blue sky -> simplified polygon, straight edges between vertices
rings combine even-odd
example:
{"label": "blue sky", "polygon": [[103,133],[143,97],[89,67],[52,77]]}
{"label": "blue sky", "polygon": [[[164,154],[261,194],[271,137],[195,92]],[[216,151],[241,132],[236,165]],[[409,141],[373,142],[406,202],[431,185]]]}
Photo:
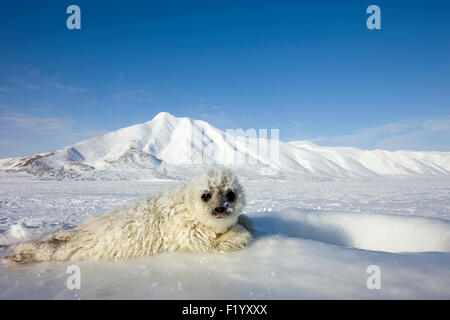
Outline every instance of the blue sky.
{"label": "blue sky", "polygon": [[[0,15],[0,158],[52,150],[119,128],[150,120],[160,111],[207,121],[220,128],[279,128],[281,140],[311,140],[321,145],[348,145],[368,149],[450,150],[450,2],[445,1],[128,1],[17,1],[2,2]],[[81,7],[81,30],[67,30],[66,25],[66,7],[75,3]],[[366,9],[371,3],[381,7],[381,30],[368,30]]]}

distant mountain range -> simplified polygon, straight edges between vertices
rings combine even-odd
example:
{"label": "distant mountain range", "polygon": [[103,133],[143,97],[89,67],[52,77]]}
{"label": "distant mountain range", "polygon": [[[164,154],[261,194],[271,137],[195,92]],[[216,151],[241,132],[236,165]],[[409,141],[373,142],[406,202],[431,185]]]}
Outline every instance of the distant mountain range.
{"label": "distant mountain range", "polygon": [[[287,179],[291,178],[312,179],[328,179],[361,178],[450,175],[450,152],[437,152],[362,150],[350,147],[322,147],[308,141],[280,142],[276,150],[277,160],[271,152],[261,152],[253,146],[270,146],[273,141],[262,138],[243,141],[203,121],[175,117],[168,113],[162,112],[155,116],[151,121],[128,127],[77,143],[59,150],[16,158],[0,159],[0,171],[12,173],[17,172],[27,173],[43,179],[86,179],[125,180],[148,179],[186,179],[208,166],[215,165],[227,165],[237,170],[245,178],[256,178]],[[245,159],[244,163],[236,163],[236,159]]]}

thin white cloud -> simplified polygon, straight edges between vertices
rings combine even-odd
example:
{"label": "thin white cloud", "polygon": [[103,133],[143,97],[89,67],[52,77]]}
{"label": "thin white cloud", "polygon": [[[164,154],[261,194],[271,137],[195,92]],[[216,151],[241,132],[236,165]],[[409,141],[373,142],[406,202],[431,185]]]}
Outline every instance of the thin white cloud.
{"label": "thin white cloud", "polygon": [[65,119],[54,117],[38,117],[21,113],[14,113],[2,112],[0,115],[0,128],[5,129],[20,129],[29,131],[34,132],[56,132],[67,129],[67,128],[72,126],[73,122],[71,119]]}
{"label": "thin white cloud", "polygon": [[70,85],[62,84],[63,83],[53,81],[49,84],[54,87],[54,88],[67,90],[67,91],[71,92],[75,92],[84,93],[89,91],[88,89],[84,88],[80,88],[74,87]]}
{"label": "thin white cloud", "polygon": [[134,89],[136,90],[119,91],[114,93],[113,96],[114,100],[129,99],[134,100],[138,102],[152,102],[152,98],[151,97],[145,90],[141,89]]}
{"label": "thin white cloud", "polygon": [[442,118],[444,119],[440,119],[428,120],[424,122],[423,127],[424,129],[429,130],[435,132],[443,131],[450,132],[450,118]]}
{"label": "thin white cloud", "polygon": [[36,85],[27,85],[26,88],[30,90],[39,90],[40,88],[40,86]]}
{"label": "thin white cloud", "polygon": [[10,112],[10,109],[5,109],[5,106],[0,105],[0,158],[21,156],[34,153],[45,152],[61,148],[81,141],[86,139],[104,134],[104,130],[93,129],[79,124],[70,118],[48,117],[43,117],[17,112]]}
{"label": "thin white cloud", "polygon": [[56,75],[50,76],[41,73],[41,71],[36,68],[29,66],[25,66],[11,65],[7,70],[7,81],[11,83],[12,82],[17,84],[13,88],[9,87],[0,87],[0,92],[7,92],[24,88],[30,90],[38,90],[49,86],[58,89],[65,90],[69,92],[76,93],[85,93],[90,91],[86,88],[73,86],[73,85],[64,83],[59,80],[62,77],[60,75]]}
{"label": "thin white cloud", "polygon": [[216,123],[217,124],[228,124],[232,122],[230,118],[228,113],[222,110],[222,107],[213,105],[213,106],[208,107],[208,112],[202,112],[199,117],[203,120],[207,122],[211,122],[212,124]]}
{"label": "thin white cloud", "polygon": [[345,146],[353,146],[361,148],[373,149],[375,148],[393,150],[407,149],[414,150],[443,150],[450,151],[450,117],[441,117],[443,118],[423,119],[410,119],[393,123],[389,123],[381,126],[366,128],[351,134],[331,136],[330,137],[322,136],[310,140],[322,145]]}
{"label": "thin white cloud", "polygon": [[0,92],[9,92],[15,90],[12,88],[8,87],[0,86]]}

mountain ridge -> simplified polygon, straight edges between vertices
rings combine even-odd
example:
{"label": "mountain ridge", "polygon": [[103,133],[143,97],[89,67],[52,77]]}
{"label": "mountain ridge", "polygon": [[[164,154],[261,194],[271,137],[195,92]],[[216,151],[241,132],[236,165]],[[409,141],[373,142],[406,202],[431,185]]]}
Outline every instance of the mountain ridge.
{"label": "mountain ridge", "polygon": [[206,122],[185,117],[178,118],[166,112],[160,112],[150,121],[116,130],[97,137],[90,138],[54,151],[29,155],[17,158],[0,159],[0,170],[11,173],[24,172],[45,179],[87,179],[124,180],[169,178],[174,179],[185,179],[210,165],[225,165],[237,169],[244,177],[255,178],[262,177],[276,179],[285,179],[291,177],[306,179],[327,179],[426,176],[450,176],[450,152],[440,152],[365,150],[349,147],[321,147],[309,141],[280,142],[275,150],[277,140],[255,137],[245,140],[218,129]]}

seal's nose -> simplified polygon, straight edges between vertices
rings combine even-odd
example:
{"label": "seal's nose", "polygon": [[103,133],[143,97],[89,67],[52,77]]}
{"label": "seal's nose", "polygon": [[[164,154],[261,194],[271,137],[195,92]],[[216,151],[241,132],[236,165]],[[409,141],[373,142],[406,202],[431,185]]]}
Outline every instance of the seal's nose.
{"label": "seal's nose", "polygon": [[224,213],[226,209],[225,207],[217,207],[214,209],[215,213]]}

